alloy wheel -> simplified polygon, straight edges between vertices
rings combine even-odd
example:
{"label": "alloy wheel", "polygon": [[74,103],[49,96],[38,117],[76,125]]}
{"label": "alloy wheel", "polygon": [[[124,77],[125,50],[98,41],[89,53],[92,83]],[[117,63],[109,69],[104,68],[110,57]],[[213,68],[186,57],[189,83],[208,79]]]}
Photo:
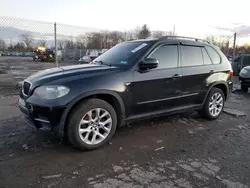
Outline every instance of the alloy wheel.
{"label": "alloy wheel", "polygon": [[112,119],[110,113],[106,110],[102,108],[96,108],[87,112],[82,118],[79,124],[79,130],[78,130],[81,140],[85,143],[91,145],[95,145],[100,143],[106,139],[110,132],[112,127]]}
{"label": "alloy wheel", "polygon": [[214,117],[219,115],[221,112],[223,108],[224,102],[223,96],[219,93],[217,92],[215,93],[214,93],[209,102],[209,112],[213,117],[214,115]]}

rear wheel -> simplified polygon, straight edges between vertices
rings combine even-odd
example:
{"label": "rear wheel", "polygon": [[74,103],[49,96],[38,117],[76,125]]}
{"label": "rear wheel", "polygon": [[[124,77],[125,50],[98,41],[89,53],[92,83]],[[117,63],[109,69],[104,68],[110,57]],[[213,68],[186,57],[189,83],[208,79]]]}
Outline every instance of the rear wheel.
{"label": "rear wheel", "polygon": [[225,98],[224,94],[221,89],[217,88],[212,88],[208,95],[202,110],[200,113],[201,113],[201,115],[210,120],[217,119],[220,115],[222,112],[224,106]]}
{"label": "rear wheel", "polygon": [[98,99],[89,99],[84,102],[76,107],[71,114],[69,118],[68,129],[68,137],[70,142],[76,147],[82,150],[86,150],[95,149],[102,146],[110,140],[114,134],[117,126],[117,117],[115,111],[111,105],[105,101]]}

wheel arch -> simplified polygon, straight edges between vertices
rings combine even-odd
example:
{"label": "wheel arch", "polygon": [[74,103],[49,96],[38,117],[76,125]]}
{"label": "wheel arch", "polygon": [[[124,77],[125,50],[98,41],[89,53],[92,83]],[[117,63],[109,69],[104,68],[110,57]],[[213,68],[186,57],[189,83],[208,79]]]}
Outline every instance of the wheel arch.
{"label": "wheel arch", "polygon": [[203,101],[203,104],[205,104],[205,102],[207,98],[207,97],[210,92],[212,88],[217,88],[221,89],[224,94],[225,98],[226,101],[228,98],[229,89],[227,85],[227,83],[222,81],[223,82],[218,82],[211,84],[207,92]]}
{"label": "wheel arch", "polygon": [[82,94],[69,103],[69,104],[62,115],[62,117],[60,123],[56,131],[59,135],[60,137],[64,137],[67,124],[67,122],[69,115],[76,106],[80,104],[85,100],[91,98],[96,98],[101,99],[109,103],[115,110],[117,114],[118,127],[124,124],[125,114],[125,107],[122,98],[116,92],[107,90],[98,90],[96,91],[92,91]]}

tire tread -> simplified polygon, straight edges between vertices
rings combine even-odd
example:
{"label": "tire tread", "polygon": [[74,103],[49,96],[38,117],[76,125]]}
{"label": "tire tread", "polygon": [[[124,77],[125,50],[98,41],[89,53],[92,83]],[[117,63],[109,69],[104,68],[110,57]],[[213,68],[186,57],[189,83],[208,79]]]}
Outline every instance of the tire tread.
{"label": "tire tread", "polygon": [[[68,138],[71,144],[75,147],[82,150],[91,150],[96,149],[105,144],[111,139],[116,129],[117,125],[117,118],[116,113],[113,107],[107,102],[103,100],[96,98],[92,98],[84,101],[76,106],[72,111],[69,116],[69,119],[67,128]],[[82,142],[81,141],[79,137],[78,139],[78,131],[77,133],[79,121],[79,117],[81,117],[90,110],[94,108],[98,108],[99,107],[104,108],[109,111],[110,114],[112,119],[112,127],[111,131],[106,139],[102,142],[96,145],[88,145]]]}

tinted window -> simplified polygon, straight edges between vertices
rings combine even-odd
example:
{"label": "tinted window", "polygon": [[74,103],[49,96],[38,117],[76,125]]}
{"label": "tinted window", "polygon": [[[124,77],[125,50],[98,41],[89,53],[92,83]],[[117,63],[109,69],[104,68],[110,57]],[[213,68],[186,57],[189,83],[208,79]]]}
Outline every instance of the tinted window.
{"label": "tinted window", "polygon": [[212,64],[210,57],[208,55],[206,50],[204,49],[206,48],[202,48],[203,59],[204,61],[204,65],[207,65]]}
{"label": "tinted window", "polygon": [[212,60],[214,64],[219,64],[220,62],[220,56],[219,55],[212,47],[206,46],[206,51],[207,49],[208,53]]}
{"label": "tinted window", "polygon": [[182,66],[196,66],[203,65],[203,61],[202,52],[200,47],[188,46],[182,46]]}
{"label": "tinted window", "polygon": [[92,62],[97,63],[99,63],[112,65],[117,66],[124,66],[132,64],[136,61],[138,57],[139,57],[143,54],[149,49],[152,44],[153,43],[148,42],[138,41],[136,42],[126,42],[118,44],[98,57]]}
{"label": "tinted window", "polygon": [[244,56],[243,59],[243,66],[249,66],[250,64],[250,56]]}
{"label": "tinted window", "polygon": [[173,68],[178,66],[178,49],[177,45],[167,45],[159,48],[155,51],[148,57],[156,59],[160,62],[159,63],[158,69],[167,68]]}

